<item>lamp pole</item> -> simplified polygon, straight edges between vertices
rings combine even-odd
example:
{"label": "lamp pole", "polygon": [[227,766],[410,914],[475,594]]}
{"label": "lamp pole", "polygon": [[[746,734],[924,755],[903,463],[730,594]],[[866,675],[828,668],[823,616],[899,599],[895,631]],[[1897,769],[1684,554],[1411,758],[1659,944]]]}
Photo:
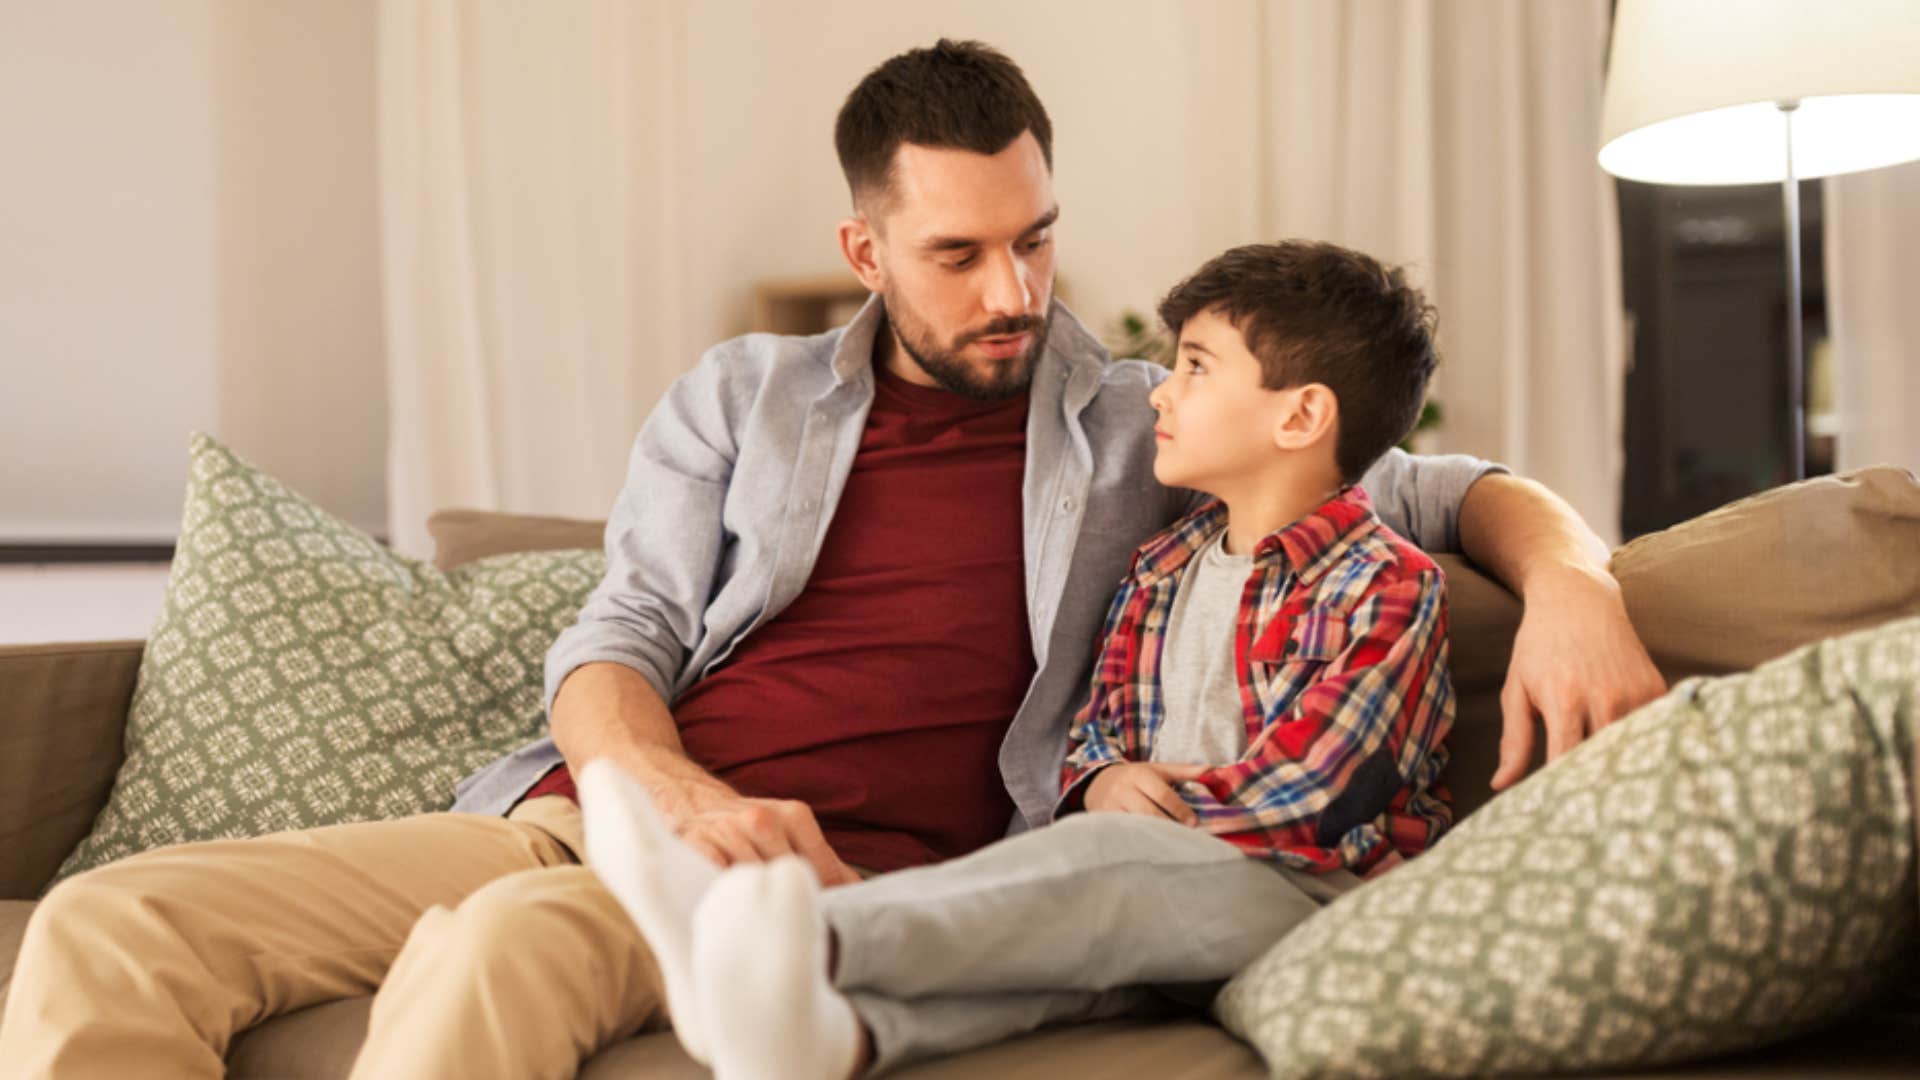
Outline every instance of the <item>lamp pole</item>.
{"label": "lamp pole", "polygon": [[1805,396],[1802,301],[1800,204],[1793,149],[1793,115],[1799,106],[1797,98],[1776,103],[1783,117],[1785,136],[1785,173],[1782,187],[1785,222],[1787,289],[1788,402],[1790,418],[1790,444],[1791,480],[1798,481],[1805,478]]}

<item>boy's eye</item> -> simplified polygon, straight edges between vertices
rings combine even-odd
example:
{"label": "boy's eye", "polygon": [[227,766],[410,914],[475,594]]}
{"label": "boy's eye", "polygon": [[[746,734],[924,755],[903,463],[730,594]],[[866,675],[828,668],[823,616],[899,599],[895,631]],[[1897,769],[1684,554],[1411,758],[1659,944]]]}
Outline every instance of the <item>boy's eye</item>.
{"label": "boy's eye", "polygon": [[1205,369],[1201,362],[1196,358],[1189,356],[1187,359],[1189,372],[1195,374],[1201,374],[1205,372]]}

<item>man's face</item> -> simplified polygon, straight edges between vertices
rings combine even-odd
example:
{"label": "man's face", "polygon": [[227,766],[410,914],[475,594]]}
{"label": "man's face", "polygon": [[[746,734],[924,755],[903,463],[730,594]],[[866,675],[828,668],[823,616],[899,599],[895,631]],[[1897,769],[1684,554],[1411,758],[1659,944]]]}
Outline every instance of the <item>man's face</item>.
{"label": "man's face", "polygon": [[1026,390],[1047,337],[1054,272],[1054,222],[1058,214],[1045,158],[1031,133],[1024,133],[1000,153],[989,156],[968,151],[903,144],[896,153],[893,192],[874,200],[874,257],[888,318],[906,357],[895,356],[893,370],[912,381],[983,399],[1002,399]]}

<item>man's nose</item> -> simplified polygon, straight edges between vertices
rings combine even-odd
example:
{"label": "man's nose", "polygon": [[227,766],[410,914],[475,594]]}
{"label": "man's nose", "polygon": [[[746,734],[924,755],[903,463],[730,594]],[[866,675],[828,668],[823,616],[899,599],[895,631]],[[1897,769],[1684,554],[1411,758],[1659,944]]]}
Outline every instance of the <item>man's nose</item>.
{"label": "man's nose", "polygon": [[986,286],[983,302],[989,313],[996,317],[1027,315],[1032,299],[1027,269],[1022,260],[1007,252],[1001,258],[996,259]]}

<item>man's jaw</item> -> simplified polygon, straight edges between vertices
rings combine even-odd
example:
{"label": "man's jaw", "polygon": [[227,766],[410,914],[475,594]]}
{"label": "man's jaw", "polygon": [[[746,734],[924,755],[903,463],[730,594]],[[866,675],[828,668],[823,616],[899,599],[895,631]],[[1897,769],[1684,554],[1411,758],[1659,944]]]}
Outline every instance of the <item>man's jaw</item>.
{"label": "man's jaw", "polygon": [[[1017,348],[997,350],[986,347],[984,343],[990,339],[974,338],[955,349],[930,356],[917,349],[902,335],[896,334],[896,341],[908,357],[943,389],[980,400],[1006,400],[1027,390],[1044,344],[1042,335],[1030,332],[1012,335],[1020,341]],[[996,350],[1008,353],[1005,357],[994,356]]]}

